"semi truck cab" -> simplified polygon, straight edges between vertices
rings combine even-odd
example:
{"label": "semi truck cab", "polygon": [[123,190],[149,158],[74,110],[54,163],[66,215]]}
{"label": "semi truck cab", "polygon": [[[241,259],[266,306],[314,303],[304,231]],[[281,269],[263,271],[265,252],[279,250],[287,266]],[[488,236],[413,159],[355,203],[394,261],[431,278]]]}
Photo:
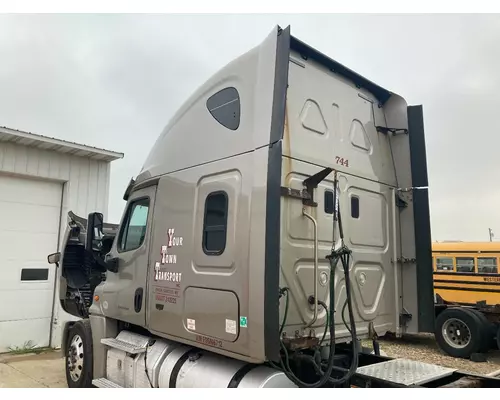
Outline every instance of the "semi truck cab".
{"label": "semi truck cab", "polygon": [[[413,378],[385,379],[378,374],[388,366],[404,368],[400,362],[362,351],[359,339],[374,339],[387,333],[433,332],[434,316],[430,228],[423,114],[421,106],[408,106],[403,98],[377,85],[292,36],[290,29],[277,27],[256,47],[229,63],[206,82],[185,102],[160,134],[141,170],[124,191],[126,206],[119,225],[104,223],[102,214],[92,213],[86,218],[69,213],[65,244],[59,253],[48,257],[59,265],[61,308],[82,320],[67,323],[63,339],[68,387],[333,387],[357,384],[407,386],[460,378],[455,370],[434,366]],[[423,368],[407,360],[407,368]]]}

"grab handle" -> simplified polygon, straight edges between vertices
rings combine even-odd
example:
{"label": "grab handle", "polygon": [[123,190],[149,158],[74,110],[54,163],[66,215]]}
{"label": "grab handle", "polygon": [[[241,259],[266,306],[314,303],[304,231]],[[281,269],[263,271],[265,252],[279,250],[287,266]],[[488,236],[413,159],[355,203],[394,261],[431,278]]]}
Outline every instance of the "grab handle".
{"label": "grab handle", "polygon": [[313,222],[314,230],[314,312],[312,320],[304,327],[307,328],[313,325],[317,321],[318,311],[318,271],[319,267],[318,262],[318,232],[317,223],[316,219],[306,212],[305,208],[303,208],[303,215],[307,218]]}

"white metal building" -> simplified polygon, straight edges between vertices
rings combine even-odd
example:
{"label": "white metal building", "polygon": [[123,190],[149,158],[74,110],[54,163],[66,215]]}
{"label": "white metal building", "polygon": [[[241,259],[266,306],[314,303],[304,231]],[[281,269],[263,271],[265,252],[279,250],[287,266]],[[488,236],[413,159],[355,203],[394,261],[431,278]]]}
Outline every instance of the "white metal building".
{"label": "white metal building", "polygon": [[65,320],[73,318],[60,308],[58,293],[54,295],[58,285],[55,267],[47,263],[47,255],[57,251],[66,226],[66,215],[69,210],[86,217],[89,212],[96,211],[102,212],[106,221],[108,206],[110,166],[111,161],[123,158],[123,154],[11,129],[0,127],[0,324],[0,353],[13,348],[21,348],[31,345],[60,347],[61,327]]}

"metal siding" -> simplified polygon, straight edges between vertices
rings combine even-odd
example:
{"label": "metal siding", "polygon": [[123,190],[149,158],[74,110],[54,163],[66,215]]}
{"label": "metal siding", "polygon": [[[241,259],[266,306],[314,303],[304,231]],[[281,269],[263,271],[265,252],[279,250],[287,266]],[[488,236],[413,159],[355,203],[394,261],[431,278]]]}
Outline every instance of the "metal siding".
{"label": "metal siding", "polygon": [[[35,178],[63,183],[62,218],[60,229],[60,241],[62,241],[66,226],[66,213],[71,210],[77,214],[85,217],[92,211],[103,212],[105,220],[108,210],[110,167],[108,161],[94,160],[37,148],[23,146],[9,142],[0,142],[0,174],[16,175]],[[54,319],[55,326],[52,335],[52,342],[53,346],[59,347],[62,333],[61,328],[66,320],[74,320],[73,317],[61,310],[58,297],[59,283],[57,278],[56,283]]]}

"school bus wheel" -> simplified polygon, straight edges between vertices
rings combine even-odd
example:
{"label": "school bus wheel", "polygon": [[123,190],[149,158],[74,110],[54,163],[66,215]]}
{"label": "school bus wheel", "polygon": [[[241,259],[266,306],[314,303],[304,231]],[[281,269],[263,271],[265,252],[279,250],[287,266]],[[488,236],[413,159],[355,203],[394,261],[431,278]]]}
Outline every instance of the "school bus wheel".
{"label": "school bus wheel", "polygon": [[461,358],[469,358],[471,354],[480,352],[485,337],[486,328],[480,318],[473,312],[465,308],[460,308],[448,308],[443,311],[437,316],[436,321],[435,338],[440,348],[452,357]]}

